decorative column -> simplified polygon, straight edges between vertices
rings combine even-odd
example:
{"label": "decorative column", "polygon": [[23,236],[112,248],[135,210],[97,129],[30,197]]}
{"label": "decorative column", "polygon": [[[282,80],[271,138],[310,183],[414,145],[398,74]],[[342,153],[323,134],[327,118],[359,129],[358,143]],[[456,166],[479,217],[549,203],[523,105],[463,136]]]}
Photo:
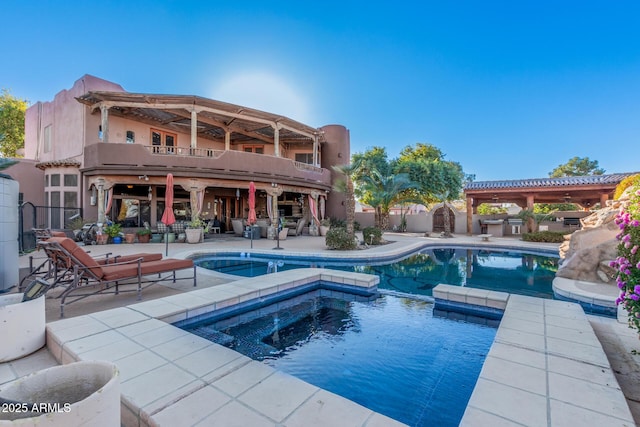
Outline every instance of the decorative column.
{"label": "decorative column", "polygon": [[195,109],[194,108],[191,112],[191,148],[197,148],[197,113]]}
{"label": "decorative column", "polygon": [[319,193],[316,191],[312,191],[310,195],[313,201],[313,206],[310,206],[311,219],[311,223],[309,227],[309,234],[312,236],[319,236],[318,223],[317,225],[318,211],[318,201]]}
{"label": "decorative column", "polygon": [[95,184],[98,190],[98,199],[97,203],[98,211],[98,218],[97,223],[104,223],[106,219],[105,216],[105,195],[104,180],[100,179]]}
{"label": "decorative column", "polygon": [[108,110],[110,108],[106,105],[102,105],[100,106],[101,114],[101,120],[102,138],[102,142],[107,143],[109,142],[108,115]]}
{"label": "decorative column", "polygon": [[314,134],[313,153],[313,165],[317,167],[319,167],[318,160],[318,136],[317,132],[315,133]]}
{"label": "decorative column", "polygon": [[231,131],[227,129],[225,131],[225,151],[230,151],[231,135]]}
{"label": "decorative column", "polygon": [[276,157],[280,157],[280,153],[279,136],[279,125],[276,123],[274,127],[274,154]]}
{"label": "decorative column", "polygon": [[278,199],[279,195],[281,195],[283,191],[282,188],[274,187],[266,191],[269,197],[271,195],[272,203],[271,209],[272,213],[271,223],[267,231],[267,238],[270,239],[275,240],[277,235],[276,235],[279,225]]}

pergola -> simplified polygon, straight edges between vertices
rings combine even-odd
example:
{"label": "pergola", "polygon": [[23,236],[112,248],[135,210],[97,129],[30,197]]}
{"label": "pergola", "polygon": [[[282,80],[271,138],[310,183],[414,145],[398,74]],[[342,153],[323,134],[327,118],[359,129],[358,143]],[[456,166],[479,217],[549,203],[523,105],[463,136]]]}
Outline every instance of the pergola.
{"label": "pergola", "polygon": [[575,203],[587,209],[599,202],[602,207],[612,197],[616,187],[624,178],[636,174],[638,172],[602,175],[528,179],[497,181],[486,181],[470,182],[466,184],[464,190],[467,206],[467,232],[471,234],[472,226],[472,215],[477,212],[477,207],[483,203],[513,203],[523,208],[533,209],[534,203]]}
{"label": "pergola", "polygon": [[225,150],[229,150],[232,144],[259,142],[274,145],[274,155],[280,157],[282,144],[289,146],[304,145],[313,146],[313,164],[319,167],[319,145],[324,142],[324,136],[322,131],[283,116],[224,102],[191,95],[164,95],[121,92],[111,92],[93,91],[76,98],[80,102],[90,107],[94,111],[99,110],[102,116],[103,142],[109,142],[108,121],[109,115],[127,118],[152,125],[159,125],[180,132],[191,131],[191,147],[196,149],[198,137],[225,143]]}

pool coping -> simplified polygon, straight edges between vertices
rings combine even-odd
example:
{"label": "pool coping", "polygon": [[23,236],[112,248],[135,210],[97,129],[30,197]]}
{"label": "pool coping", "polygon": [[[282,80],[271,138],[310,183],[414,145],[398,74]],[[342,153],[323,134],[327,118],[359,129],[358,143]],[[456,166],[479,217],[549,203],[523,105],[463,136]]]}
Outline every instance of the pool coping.
{"label": "pool coping", "polygon": [[283,373],[234,351],[179,329],[171,323],[195,317],[213,310],[265,297],[320,281],[375,291],[380,278],[372,275],[314,268],[293,270],[238,281],[109,310],[47,323],[47,347],[58,363],[64,364],[81,360],[109,360],[119,367],[121,379],[121,418],[123,426],[188,425],[216,422],[222,425],[280,426],[321,426],[332,425],[372,427],[405,425],[342,397]]}
{"label": "pool coping", "polygon": [[461,303],[480,309],[484,307],[496,308],[502,306],[504,311],[494,342],[488,354],[462,420],[460,426],[494,425],[561,426],[587,425],[614,426],[631,426],[635,424],[630,410],[605,353],[581,306],[575,303],[440,284],[433,289],[436,304]]}

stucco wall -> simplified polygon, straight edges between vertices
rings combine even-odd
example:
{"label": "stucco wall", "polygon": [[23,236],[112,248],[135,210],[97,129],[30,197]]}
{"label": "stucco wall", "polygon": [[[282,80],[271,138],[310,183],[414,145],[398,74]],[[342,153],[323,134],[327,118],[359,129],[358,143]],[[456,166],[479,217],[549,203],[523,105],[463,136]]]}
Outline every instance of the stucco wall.
{"label": "stucco wall", "polygon": [[[341,125],[328,125],[321,128],[324,133],[325,141],[323,145],[322,152],[321,167],[331,171],[331,178],[332,182],[342,178],[339,174],[331,169],[335,165],[342,165],[349,164],[350,160],[350,134],[348,129]],[[326,213],[328,217],[346,219],[346,212],[344,204],[345,200],[345,195],[336,191],[332,191],[329,195],[326,205]]]}

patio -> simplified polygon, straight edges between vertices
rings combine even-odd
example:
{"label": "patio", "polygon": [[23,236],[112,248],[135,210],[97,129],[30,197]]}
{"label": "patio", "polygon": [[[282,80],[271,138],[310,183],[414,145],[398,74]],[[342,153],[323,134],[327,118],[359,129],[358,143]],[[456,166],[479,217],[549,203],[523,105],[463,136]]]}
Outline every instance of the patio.
{"label": "patio", "polygon": [[[83,355],[74,350],[74,341],[83,339],[85,333],[67,335],[75,328],[67,329],[77,322],[72,317],[82,316],[101,330],[140,326],[153,320],[155,327],[165,329],[169,326],[157,319],[176,314],[174,310],[161,309],[158,313],[161,301],[183,301],[177,305],[186,305],[188,300],[193,300],[197,294],[186,293],[194,289],[187,283],[179,283],[152,287],[145,293],[141,302],[135,300],[135,296],[125,294],[112,297],[98,296],[90,298],[78,304],[69,306],[65,313],[68,318],[58,323],[59,308],[55,300],[47,300],[47,321],[52,322],[49,329],[50,347],[20,360],[0,365],[0,384],[34,371],[58,363],[52,355],[52,350],[63,363]],[[640,417],[640,406],[637,402],[640,395],[638,356],[631,356],[631,350],[638,347],[637,336],[623,324],[617,322],[613,319],[584,315],[607,355],[611,376],[615,372],[618,383],[627,396],[627,401],[637,421]],[[249,240],[237,237],[221,235],[197,245],[181,244],[169,244],[169,256],[180,258],[191,254],[219,250],[230,251],[245,251],[249,249]],[[348,256],[356,257],[387,256],[410,252],[428,242],[437,243],[443,242],[438,238],[426,238],[416,235],[387,233],[388,239],[396,242],[391,244],[373,248],[363,251],[355,251]],[[358,407],[357,411],[342,404],[339,397],[320,390],[310,391],[308,396],[328,398],[335,405],[348,413],[353,410],[360,415],[354,419],[344,418],[341,425],[393,425],[393,421],[369,412],[365,415],[361,412],[364,408]],[[311,237],[297,237],[281,242],[285,254],[323,254],[336,256],[334,252],[327,251],[324,246],[324,239]],[[228,284],[236,279],[231,277],[199,269],[197,293],[219,293],[226,289]],[[164,252],[164,244],[147,244],[141,248],[140,244],[95,246],[91,248],[92,254],[96,255],[108,252],[123,254],[138,252]],[[509,238],[492,238],[491,242],[485,244],[489,246],[501,246],[540,247],[540,244],[533,244]],[[132,408],[124,404],[123,409],[123,424],[128,425],[145,425],[152,420],[133,417]],[[181,401],[186,404],[211,393],[217,396],[218,390],[212,390],[209,385]],[[453,239],[447,239],[447,243],[466,244],[464,243],[483,244],[477,236],[457,236]],[[276,244],[271,240],[261,239],[253,242],[254,251],[271,251]],[[249,372],[240,368],[245,366],[254,370],[258,367],[256,362],[245,361],[234,368],[229,368],[234,372]],[[301,407],[295,407],[283,418],[290,417],[283,425],[297,425],[294,421],[303,411],[292,417]],[[221,402],[220,407],[232,412],[233,407],[240,410],[236,400]],[[270,420],[264,425],[274,425],[284,419],[274,422],[282,414],[273,414],[265,419]],[[174,414],[187,414],[186,408],[175,406]],[[158,418],[154,415],[153,422],[177,420],[177,418]],[[192,381],[204,381],[207,385],[214,381],[200,376]],[[273,377],[273,373],[266,374],[263,370],[258,370],[273,380],[282,381],[281,377]],[[28,266],[28,257],[21,257],[21,266]],[[65,337],[59,348],[53,342],[60,342],[60,333]],[[167,345],[180,339],[174,336],[166,341]],[[619,421],[612,417],[610,425],[622,425]],[[258,412],[264,414],[271,410],[263,406]],[[131,337],[133,345],[146,344],[138,342],[135,337]],[[135,376],[131,376],[121,381],[135,381]],[[259,405],[266,403],[257,399],[254,404]],[[228,411],[228,420],[236,419]],[[129,410],[126,423],[124,408]],[[195,358],[200,348],[192,350]],[[94,334],[98,331],[88,331],[89,336]],[[480,413],[481,418],[486,417],[487,413]],[[323,425],[322,419],[317,419],[319,425]],[[154,413],[163,413],[156,408]],[[546,243],[545,247],[556,247]],[[555,422],[551,425],[565,425]],[[495,396],[492,401],[500,401]],[[110,310],[103,313],[96,313],[104,310]],[[125,359],[130,356],[119,355]],[[599,395],[598,399],[607,399]],[[110,349],[106,354],[113,354]],[[308,407],[304,410],[315,410]],[[145,386],[143,381],[139,387]],[[238,288],[232,285],[230,289]],[[512,357],[508,354],[503,357]],[[299,380],[293,380],[297,384]],[[146,319],[137,318],[142,316]]]}

